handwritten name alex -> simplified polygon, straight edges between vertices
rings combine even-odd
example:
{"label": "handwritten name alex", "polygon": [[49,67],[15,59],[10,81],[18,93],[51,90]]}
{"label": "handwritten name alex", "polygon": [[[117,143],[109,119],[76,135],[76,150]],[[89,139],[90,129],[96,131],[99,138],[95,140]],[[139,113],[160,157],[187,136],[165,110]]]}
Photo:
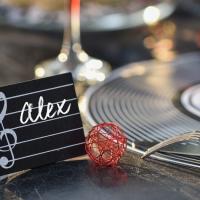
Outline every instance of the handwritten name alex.
{"label": "handwritten name alex", "polygon": [[[37,107],[33,107],[33,104],[28,102],[25,102],[23,107],[21,111],[20,120],[21,123],[23,124],[27,124],[28,122],[32,122],[34,123],[40,120],[45,121],[43,120],[51,119],[60,115],[65,115],[69,113],[71,108],[71,102],[70,104],[69,102],[67,106],[67,100],[65,98],[63,101],[55,103],[48,102],[45,106],[44,102],[44,98],[41,96],[40,96],[38,101],[38,105]],[[34,111],[34,116],[33,114],[33,110],[37,109],[37,112],[36,116]]]}

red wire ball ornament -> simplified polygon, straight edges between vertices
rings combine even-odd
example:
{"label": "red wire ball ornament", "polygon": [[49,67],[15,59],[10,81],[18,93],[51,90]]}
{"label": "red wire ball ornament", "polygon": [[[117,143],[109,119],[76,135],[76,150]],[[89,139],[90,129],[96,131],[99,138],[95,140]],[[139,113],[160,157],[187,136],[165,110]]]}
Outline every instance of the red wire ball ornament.
{"label": "red wire ball ornament", "polygon": [[94,126],[86,138],[86,143],[85,145],[86,151],[91,160],[94,161],[97,165],[102,166],[116,166],[119,160],[125,151],[126,149],[127,144],[127,140],[124,134],[120,128],[120,127],[115,124],[110,122],[111,123],[104,123]]}

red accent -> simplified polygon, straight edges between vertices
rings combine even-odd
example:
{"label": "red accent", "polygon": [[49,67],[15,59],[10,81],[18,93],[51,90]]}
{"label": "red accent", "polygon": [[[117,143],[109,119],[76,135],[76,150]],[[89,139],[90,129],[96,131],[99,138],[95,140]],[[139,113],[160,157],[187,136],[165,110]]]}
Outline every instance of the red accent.
{"label": "red accent", "polygon": [[121,129],[116,124],[112,123],[104,123],[93,127],[86,138],[86,146],[85,144],[86,151],[89,156],[97,165],[104,166],[114,166],[116,165],[123,154],[125,152],[127,144],[127,140]]}
{"label": "red accent", "polygon": [[80,0],[70,0],[71,9],[69,10],[71,10],[71,14],[75,14],[73,15],[78,16],[80,15]]}

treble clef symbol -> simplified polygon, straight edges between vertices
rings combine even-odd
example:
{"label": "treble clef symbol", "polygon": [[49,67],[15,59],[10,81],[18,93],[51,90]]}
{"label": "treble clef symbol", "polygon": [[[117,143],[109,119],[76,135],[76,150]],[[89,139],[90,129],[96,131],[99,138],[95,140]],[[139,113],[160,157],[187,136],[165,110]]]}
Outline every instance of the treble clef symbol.
{"label": "treble clef symbol", "polygon": [[[11,156],[11,157],[10,161],[7,157],[3,156],[0,159],[0,166],[5,169],[9,169],[10,168],[14,165],[15,161],[14,152],[13,154],[13,149],[17,143],[17,136],[13,129],[5,129],[3,124],[3,120],[6,114],[7,108],[7,102],[5,94],[2,92],[0,92],[0,101],[3,101],[3,108],[1,112],[0,113],[0,123],[1,125],[3,130],[1,131],[0,132],[0,140],[2,141],[5,136],[6,144],[5,146],[0,146],[0,152],[10,152]],[[10,140],[12,137],[12,145],[10,141]]]}

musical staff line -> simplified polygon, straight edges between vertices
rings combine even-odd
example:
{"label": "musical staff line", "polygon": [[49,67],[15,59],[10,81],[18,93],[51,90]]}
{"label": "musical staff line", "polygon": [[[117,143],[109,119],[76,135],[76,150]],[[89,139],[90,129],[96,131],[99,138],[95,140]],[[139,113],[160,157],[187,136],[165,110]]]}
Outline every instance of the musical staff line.
{"label": "musical staff line", "polygon": [[[21,144],[33,141],[42,139],[55,136],[60,135],[66,133],[72,132],[83,129],[83,127],[78,127],[80,128],[71,129],[64,131],[59,132],[52,134],[48,135],[35,138],[27,140],[21,141],[22,142],[17,142],[15,145]],[[7,145],[3,145],[5,146],[0,146],[0,150],[1,149],[9,146]],[[14,144],[10,144],[11,146]]]}
{"label": "musical staff line", "polygon": [[[6,114],[6,116],[13,115],[11,114],[16,114],[21,112],[21,110],[13,112],[11,112]],[[77,98],[72,98],[70,99],[66,99],[66,102],[77,100]],[[62,103],[62,101],[60,101],[52,103],[53,104]],[[32,107],[32,110],[39,108],[37,107],[39,106],[35,107]],[[48,104],[46,104],[42,107],[47,107]],[[28,111],[28,109],[23,110],[26,111]]]}
{"label": "musical staff line", "polygon": [[[75,113],[69,115],[65,115],[60,117],[52,118],[54,119],[49,119],[41,121],[34,123],[29,124],[16,127],[11,128],[14,130],[26,127],[34,125],[43,123],[56,120],[64,118],[73,116],[77,115],[81,115],[80,114],[79,112]],[[1,130],[0,133],[2,132]]]}
{"label": "musical staff line", "polygon": [[[16,161],[28,158],[33,157],[40,155],[45,154],[52,152],[58,151],[72,147],[82,145],[86,143],[84,142],[80,142],[82,143],[78,143],[62,147],[46,151],[34,154],[32,154],[22,157],[13,159]],[[7,161],[10,162],[10,161],[11,160]]]}
{"label": "musical staff line", "polygon": [[32,92],[26,93],[19,95],[8,97],[7,96],[7,100],[13,99],[16,98],[25,96],[38,93],[43,92],[44,92],[52,90],[61,88],[66,87],[73,86],[74,85],[72,82],[71,84],[67,84],[59,86],[49,88],[41,90],[39,90]]}

